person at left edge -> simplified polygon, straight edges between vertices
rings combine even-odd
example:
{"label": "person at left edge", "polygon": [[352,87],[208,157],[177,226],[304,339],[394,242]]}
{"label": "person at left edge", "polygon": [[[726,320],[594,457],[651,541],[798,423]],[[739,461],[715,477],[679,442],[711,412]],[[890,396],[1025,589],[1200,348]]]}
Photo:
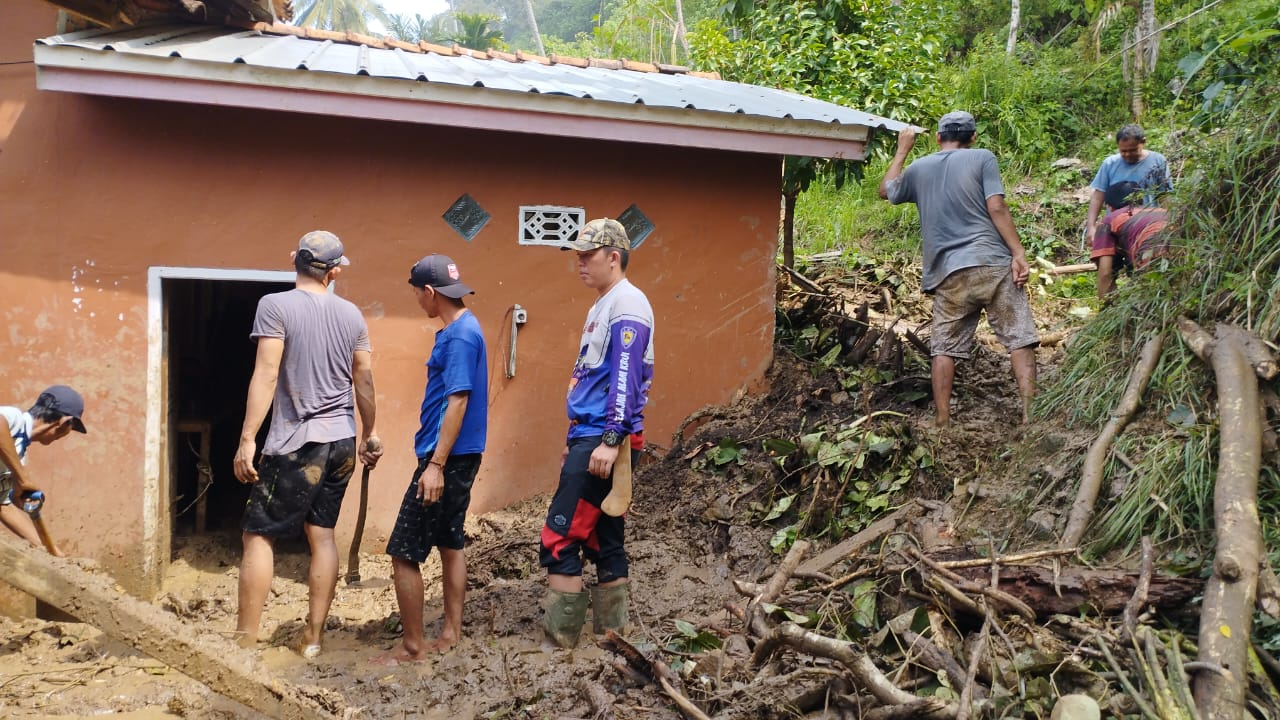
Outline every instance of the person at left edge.
{"label": "person at left edge", "polygon": [[[31,444],[49,445],[65,437],[71,432],[87,433],[83,422],[84,402],[79,392],[66,385],[53,385],[44,390],[29,410],[24,412],[17,407],[0,406],[0,416],[7,425],[8,433],[0,433],[0,522],[20,537],[37,546],[43,543],[32,516],[24,508],[24,499],[36,500],[34,507],[38,511],[43,496],[38,486],[28,477],[24,467],[26,454]],[[51,542],[48,548],[51,554],[62,556],[61,550]]]}

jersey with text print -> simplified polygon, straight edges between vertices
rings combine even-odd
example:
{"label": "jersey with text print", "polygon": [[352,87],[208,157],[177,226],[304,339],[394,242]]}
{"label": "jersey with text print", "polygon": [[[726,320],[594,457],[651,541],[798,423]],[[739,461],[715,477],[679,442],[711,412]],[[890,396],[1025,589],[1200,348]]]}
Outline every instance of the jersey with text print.
{"label": "jersey with text print", "polygon": [[567,411],[570,423],[568,439],[600,435],[610,429],[623,434],[640,434],[643,429],[643,413],[653,375],[654,359],[653,328],[654,322],[652,309],[644,293],[624,278],[593,305],[588,314],[582,335],[579,355],[571,377],[567,398]]}

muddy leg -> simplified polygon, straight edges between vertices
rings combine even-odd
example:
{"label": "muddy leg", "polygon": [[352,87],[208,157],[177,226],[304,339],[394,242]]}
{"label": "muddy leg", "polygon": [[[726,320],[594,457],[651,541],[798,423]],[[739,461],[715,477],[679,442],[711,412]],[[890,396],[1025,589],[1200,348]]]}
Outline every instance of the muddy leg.
{"label": "muddy leg", "polygon": [[574,576],[548,573],[548,582],[549,588],[560,592],[573,593],[581,592],[583,589],[583,582],[581,576]]}
{"label": "muddy leg", "polygon": [[320,527],[305,523],[304,528],[310,546],[311,556],[309,575],[309,607],[308,620],[302,636],[302,645],[304,649],[320,645],[325,622],[334,597],[338,575],[338,553],[333,529]]}
{"label": "muddy leg", "polygon": [[1011,360],[1012,368],[1022,402],[1023,408],[1023,423],[1029,422],[1031,403],[1036,390],[1036,378],[1037,370],[1036,365],[1035,348],[1030,347],[1016,349],[1011,352]]}
{"label": "muddy leg", "polygon": [[397,557],[392,557],[393,569],[393,579],[403,632],[402,645],[372,659],[373,664],[392,666],[405,662],[415,662],[425,660],[427,652],[424,641],[423,619],[424,611],[424,586],[419,564]]}
{"label": "muddy leg", "polygon": [[462,618],[466,584],[466,564],[464,551],[440,548],[443,570],[443,594],[444,616],[442,628],[439,638],[432,643],[431,649],[437,652],[444,652],[452,648],[460,640],[462,632]]}
{"label": "muddy leg", "polygon": [[932,357],[931,367],[932,387],[936,410],[936,427],[942,428],[948,426],[950,422],[950,401],[952,393],[955,369],[955,359],[945,355],[936,355]]}
{"label": "muddy leg", "polygon": [[238,642],[242,647],[251,648],[257,644],[260,621],[273,576],[274,551],[272,538],[245,531],[242,535],[243,553],[238,588],[237,630],[239,634]]}

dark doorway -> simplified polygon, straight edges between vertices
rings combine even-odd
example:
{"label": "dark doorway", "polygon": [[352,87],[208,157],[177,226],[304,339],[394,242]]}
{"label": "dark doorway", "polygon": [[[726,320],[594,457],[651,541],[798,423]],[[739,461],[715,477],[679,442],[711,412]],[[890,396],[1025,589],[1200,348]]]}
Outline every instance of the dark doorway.
{"label": "dark doorway", "polygon": [[[209,534],[239,536],[239,523],[250,488],[236,481],[232,465],[243,421],[247,389],[254,367],[256,345],[249,337],[257,304],[263,295],[292,288],[292,283],[222,280],[166,279],[163,284],[167,365],[171,528],[174,537]],[[259,435],[259,449],[270,421],[269,415]]]}

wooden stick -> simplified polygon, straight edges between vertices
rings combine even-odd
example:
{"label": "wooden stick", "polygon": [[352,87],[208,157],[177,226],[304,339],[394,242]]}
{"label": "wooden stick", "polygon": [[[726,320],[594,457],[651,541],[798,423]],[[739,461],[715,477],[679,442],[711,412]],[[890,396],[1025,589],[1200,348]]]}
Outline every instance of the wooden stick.
{"label": "wooden stick", "polygon": [[1045,274],[1052,275],[1059,275],[1078,274],[1088,272],[1096,272],[1097,266],[1093,263],[1076,264],[1056,266],[1044,270]]}
{"label": "wooden stick", "polygon": [[[953,688],[962,689],[966,687],[966,678],[965,669],[959,665],[951,654],[941,648],[928,638],[910,631],[903,631],[901,636],[911,649],[916,650],[918,654],[917,661],[926,667],[936,672],[940,671],[945,673]],[[985,689],[976,688],[974,693],[979,697],[985,697]]]}
{"label": "wooden stick", "polygon": [[[1034,560],[1075,554],[1079,550],[1075,548],[1058,548],[997,557],[994,560],[1001,565],[1011,565],[1024,564]],[[988,558],[976,558],[967,560],[935,561],[938,567],[949,569],[959,569],[977,567],[983,567],[991,564],[992,560]]]}
{"label": "wooden stick", "polygon": [[810,545],[808,541],[798,540],[791,547],[778,568],[759,594],[748,603],[747,616],[750,620],[750,628],[760,637],[766,636],[770,630],[762,605],[774,603],[785,587],[792,574],[799,566]]}
{"label": "wooden stick", "polygon": [[920,508],[916,503],[912,502],[877,520],[864,529],[806,561],[797,568],[797,572],[808,573],[823,571],[848,557],[893,531],[901,521],[919,514]]}
{"label": "wooden stick", "polygon": [[218,693],[271,717],[292,720],[309,720],[333,717],[299,688],[271,678],[253,659],[251,655],[228,640],[215,636],[200,636],[173,616],[156,607],[116,591],[114,580],[101,572],[89,572],[71,560],[53,557],[24,543],[0,535],[0,579],[37,598],[97,628],[107,635],[182,672]]}
{"label": "wooden stick", "polygon": [[[832,659],[844,665],[851,673],[859,685],[883,704],[902,705],[918,701],[919,697],[898,688],[880,671],[866,654],[860,652],[850,643],[812,633],[791,622],[783,622],[761,644],[771,647],[770,654],[780,647],[785,645],[810,655]],[[955,718],[956,707],[948,705],[936,717]],[[769,659],[767,655],[756,659],[760,662]]]}
{"label": "wooden stick", "polygon": [[989,614],[984,621],[981,631],[971,651],[964,685],[959,698],[959,705],[956,720],[967,720],[972,710],[973,692],[978,667],[985,653],[987,640],[992,623],[991,617]]}
{"label": "wooden stick", "polygon": [[970,593],[979,594],[999,603],[1031,622],[1035,621],[1035,611],[1029,606],[1017,598],[997,588],[980,586],[942,567],[938,563],[914,548],[908,548],[909,553],[934,570],[955,584],[958,588]]}
{"label": "wooden stick", "polygon": [[1129,382],[1114,412],[1088,451],[1082,471],[1080,486],[1070,511],[1065,531],[1059,544],[1060,548],[1074,547],[1079,545],[1093,513],[1093,509],[1100,489],[1107,456],[1112,443],[1137,411],[1143,393],[1154,371],[1163,347],[1164,334],[1149,339],[1141,349],[1139,362],[1130,374]]}
{"label": "wooden stick", "polygon": [[673,701],[684,715],[695,720],[711,720],[711,718],[702,711],[663,677],[659,677],[658,682],[664,691]]}
{"label": "wooden stick", "polygon": [[1122,614],[1122,619],[1127,636],[1132,637],[1136,630],[1137,617],[1141,611],[1146,602],[1153,570],[1153,550],[1150,537],[1144,535],[1141,539],[1141,566],[1139,579],[1133,595],[1126,605]]}

